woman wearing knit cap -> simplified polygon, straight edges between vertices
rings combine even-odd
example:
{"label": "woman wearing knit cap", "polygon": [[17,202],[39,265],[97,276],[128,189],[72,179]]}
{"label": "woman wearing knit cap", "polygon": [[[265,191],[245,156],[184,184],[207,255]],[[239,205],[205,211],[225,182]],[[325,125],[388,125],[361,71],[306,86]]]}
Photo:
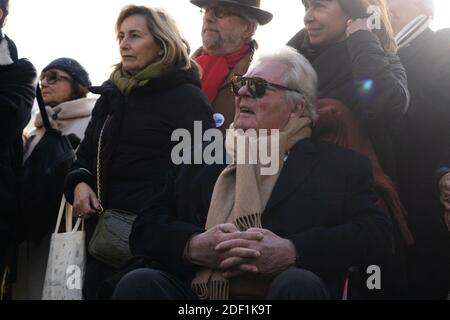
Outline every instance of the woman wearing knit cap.
{"label": "woman wearing knit cap", "polygon": [[[90,120],[92,111],[97,98],[87,98],[88,88],[91,84],[88,73],[76,60],[69,58],[60,58],[53,61],[42,70],[40,77],[40,85],[44,102],[51,125],[69,138],[74,149],[76,149],[83,138],[85,131]],[[16,300],[40,300],[42,292],[46,269],[50,239],[50,229],[46,229],[46,224],[38,225],[33,224],[35,233],[26,235],[34,241],[24,242],[19,248],[18,281],[15,285],[13,293]],[[29,158],[44,135],[45,131],[41,114],[39,112],[33,121],[34,129],[30,132],[25,134],[25,152],[24,161]],[[53,224],[57,212],[52,215],[50,220]],[[42,216],[40,221],[45,221]]]}
{"label": "woman wearing knit cap", "polygon": [[[87,98],[88,87],[92,85],[88,74],[84,67],[74,59],[68,58],[60,58],[51,62],[48,66],[44,68],[40,76],[40,84],[43,98],[51,124],[54,128],[60,130],[63,134],[68,136],[75,150],[84,137],[84,133],[90,120],[92,111],[97,98]],[[37,114],[34,123],[35,129],[27,135],[27,139],[25,149],[25,160],[29,157],[41,138],[45,132],[41,115]]]}

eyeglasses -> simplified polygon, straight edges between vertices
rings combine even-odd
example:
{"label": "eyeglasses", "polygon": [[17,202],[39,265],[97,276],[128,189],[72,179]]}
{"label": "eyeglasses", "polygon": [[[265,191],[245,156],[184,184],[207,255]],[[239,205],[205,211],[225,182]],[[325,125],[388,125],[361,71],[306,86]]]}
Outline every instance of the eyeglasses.
{"label": "eyeglasses", "polygon": [[237,10],[229,6],[217,5],[219,6],[215,6],[207,8],[202,8],[201,11],[202,13],[206,14],[210,11],[212,11],[215,17],[219,19],[220,19],[232,16],[244,17],[244,15]]}
{"label": "eyeglasses", "polygon": [[59,74],[58,72],[53,70],[50,70],[46,72],[41,73],[40,79],[41,83],[45,78],[47,81],[47,83],[51,85],[56,83],[57,82],[62,80],[71,81],[71,79],[70,77]]}
{"label": "eyeglasses", "polygon": [[266,93],[267,87],[271,86],[272,87],[280,90],[291,91],[301,94],[301,92],[295,89],[289,88],[281,85],[270,83],[265,80],[261,78],[256,77],[252,78],[248,77],[244,77],[240,75],[235,75],[232,77],[231,84],[232,90],[235,95],[239,97],[239,92],[242,87],[247,86],[249,91],[253,98],[258,99],[262,98]]}

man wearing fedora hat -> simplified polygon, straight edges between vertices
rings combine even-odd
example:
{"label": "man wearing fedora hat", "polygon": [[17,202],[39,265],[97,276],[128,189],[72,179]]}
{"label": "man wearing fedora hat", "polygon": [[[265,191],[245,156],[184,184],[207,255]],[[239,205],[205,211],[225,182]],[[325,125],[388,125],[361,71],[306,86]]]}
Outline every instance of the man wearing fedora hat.
{"label": "man wearing fedora hat", "polygon": [[260,0],[190,0],[193,4],[203,9],[204,13],[202,32],[202,38],[203,46],[194,54],[194,58],[202,70],[202,87],[213,107],[214,117],[217,127],[224,131],[228,129],[234,117],[234,96],[230,89],[231,78],[236,74],[246,74],[254,53],[258,46],[252,38],[256,31],[258,25],[264,25],[270,22],[274,16],[270,13],[260,9]]}

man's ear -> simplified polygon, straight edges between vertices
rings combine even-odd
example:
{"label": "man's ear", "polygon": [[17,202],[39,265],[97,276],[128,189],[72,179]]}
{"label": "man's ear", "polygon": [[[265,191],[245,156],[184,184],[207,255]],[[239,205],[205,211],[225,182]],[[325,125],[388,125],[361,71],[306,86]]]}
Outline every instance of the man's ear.
{"label": "man's ear", "polygon": [[291,116],[299,117],[303,117],[306,109],[306,103],[303,99],[302,101],[294,105],[294,108],[292,109]]}
{"label": "man's ear", "polygon": [[[2,9],[0,7],[0,21],[3,17],[4,13]],[[0,27],[1,29],[1,24]]]}
{"label": "man's ear", "polygon": [[251,38],[255,34],[257,26],[256,25],[254,22],[250,22],[248,23],[247,23],[245,28],[242,34],[243,39],[246,40]]}

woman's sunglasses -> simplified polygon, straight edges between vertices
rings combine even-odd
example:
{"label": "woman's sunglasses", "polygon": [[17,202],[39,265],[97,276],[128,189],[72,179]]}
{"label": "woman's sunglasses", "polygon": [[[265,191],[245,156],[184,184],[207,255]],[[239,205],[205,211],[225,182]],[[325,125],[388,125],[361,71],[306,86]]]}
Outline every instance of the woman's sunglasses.
{"label": "woman's sunglasses", "polygon": [[40,77],[40,81],[42,82],[45,78],[47,81],[47,83],[51,85],[59,81],[64,80],[70,81],[72,80],[70,77],[59,74],[58,72],[53,70],[48,70],[50,71],[43,72]]}
{"label": "woman's sunglasses", "polygon": [[248,77],[244,77],[240,75],[234,75],[231,81],[231,85],[233,93],[237,96],[239,96],[239,92],[242,87],[247,86],[249,91],[253,98],[262,98],[266,94],[267,88],[269,86],[280,90],[291,91],[301,94],[302,93],[298,90],[286,87],[278,84],[270,83],[265,80],[261,78],[255,77],[254,78]]}

